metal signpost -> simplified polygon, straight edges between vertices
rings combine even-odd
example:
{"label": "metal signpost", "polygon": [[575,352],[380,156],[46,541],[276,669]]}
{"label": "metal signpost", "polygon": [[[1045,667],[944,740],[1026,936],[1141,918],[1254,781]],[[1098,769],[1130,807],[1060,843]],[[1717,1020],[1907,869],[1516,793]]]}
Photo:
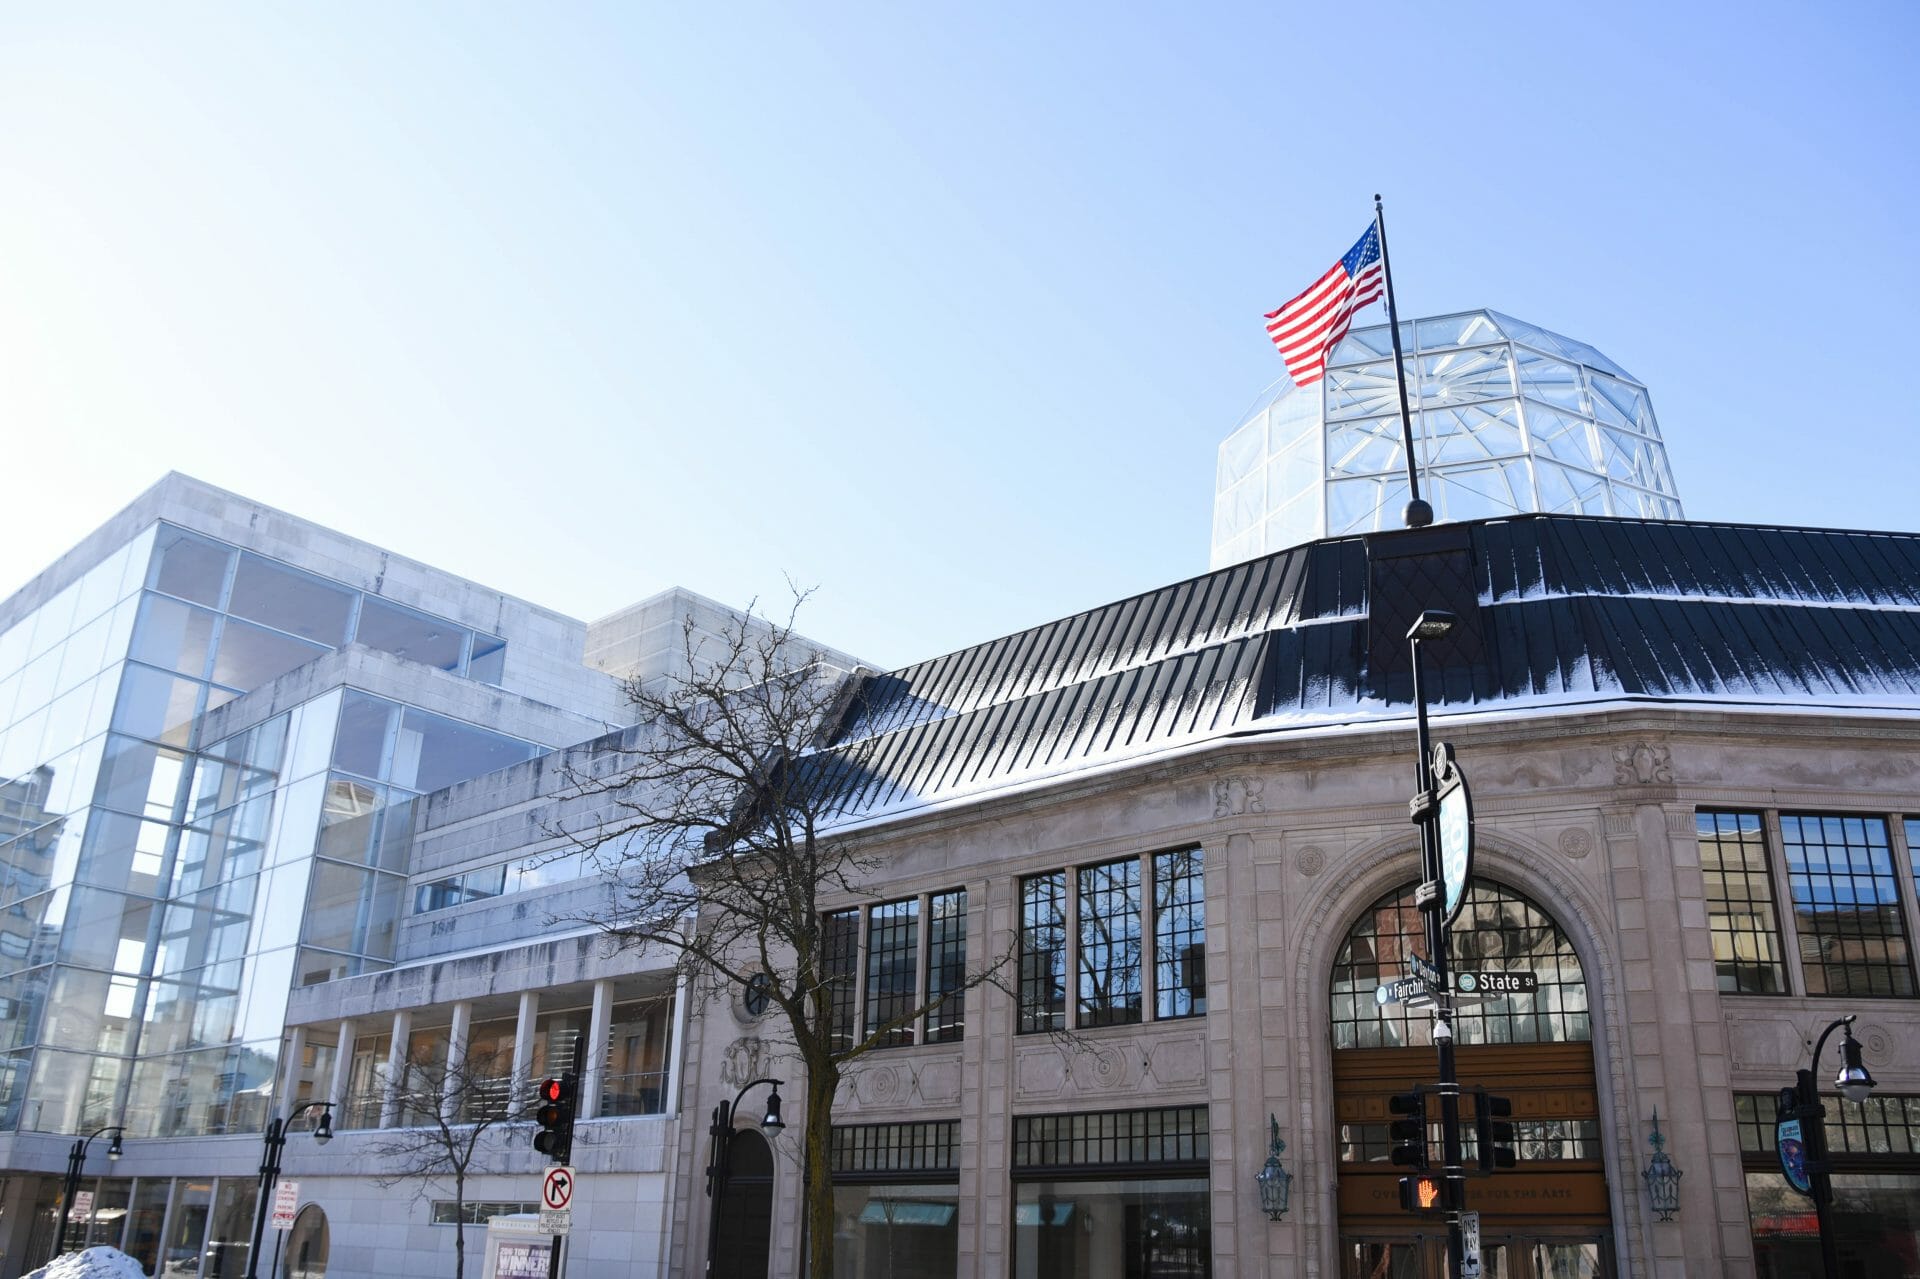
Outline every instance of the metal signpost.
{"label": "metal signpost", "polygon": [[554,1166],[544,1170],[541,1188],[541,1201],[540,1218],[542,1231],[550,1235],[565,1236],[571,1232],[571,1201],[578,1184],[574,1169],[569,1166]]}
{"label": "metal signpost", "polygon": [[295,1220],[299,1199],[300,1186],[298,1181],[282,1181],[277,1184],[270,1223],[272,1229],[278,1231],[291,1231]]}
{"label": "metal signpost", "polygon": [[1482,1267],[1480,1228],[1480,1215],[1476,1210],[1461,1213],[1462,1255],[1462,1279],[1480,1279],[1483,1272]]}

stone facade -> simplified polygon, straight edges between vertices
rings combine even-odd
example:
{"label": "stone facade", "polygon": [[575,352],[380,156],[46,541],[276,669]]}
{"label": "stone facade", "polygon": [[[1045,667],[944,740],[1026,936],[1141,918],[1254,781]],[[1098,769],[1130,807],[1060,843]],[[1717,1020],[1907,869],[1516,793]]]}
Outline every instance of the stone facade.
{"label": "stone facade", "polygon": [[[887,868],[869,887],[876,899],[965,886],[974,955],[1009,954],[1015,947],[1020,876],[1192,843],[1206,850],[1207,1014],[1202,1018],[1048,1035],[1016,1035],[1014,997],[994,985],[978,989],[963,1042],[876,1051],[854,1067],[835,1114],[841,1124],[957,1117],[961,1125],[959,1274],[1012,1274],[1011,1116],[1188,1103],[1209,1107],[1215,1278],[1338,1274],[1338,1142],[1333,1110],[1328,986],[1335,953],[1356,917],[1379,896],[1418,877],[1417,838],[1404,806],[1412,787],[1412,734],[1401,728],[1237,744],[886,825],[861,841]],[[1750,1273],[1753,1255],[1733,1094],[1771,1092],[1792,1080],[1810,1037],[1835,1016],[1858,1011],[1869,1064],[1885,1092],[1920,1092],[1920,1006],[1913,1002],[1719,994],[1695,826],[1700,807],[1895,815],[1915,808],[1920,726],[1910,718],[1697,712],[1661,708],[1550,716],[1437,718],[1435,736],[1452,742],[1475,790],[1479,874],[1519,889],[1554,916],[1577,947],[1590,995],[1614,1260],[1619,1274]],[[777,1038],[727,1005],[708,1005],[689,1028],[683,1112],[697,1114],[732,1094],[743,1052],[761,1074],[782,1069]],[[1641,1180],[1654,1108],[1684,1177],[1678,1220],[1656,1224]],[[1295,1179],[1291,1211],[1277,1224],[1260,1213],[1252,1178],[1264,1159],[1267,1114],[1277,1114]],[[681,1181],[671,1272],[695,1273],[708,1209],[694,1178]],[[772,1274],[791,1274],[799,1243],[792,1150],[781,1168]],[[704,1135],[683,1126],[677,1158],[688,1168],[703,1162]],[[1901,879],[1907,918],[1918,918],[1910,873]]]}

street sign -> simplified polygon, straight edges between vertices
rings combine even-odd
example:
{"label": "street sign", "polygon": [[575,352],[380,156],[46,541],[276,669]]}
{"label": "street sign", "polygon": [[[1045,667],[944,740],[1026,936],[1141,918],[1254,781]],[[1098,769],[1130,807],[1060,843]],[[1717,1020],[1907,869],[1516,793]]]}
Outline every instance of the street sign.
{"label": "street sign", "polygon": [[555,1166],[544,1170],[541,1189],[541,1207],[547,1211],[563,1211],[570,1207],[576,1184],[575,1172],[571,1166]]}
{"label": "street sign", "polygon": [[1449,925],[1460,911],[1471,880],[1474,846],[1474,822],[1471,800],[1464,776],[1454,759],[1451,744],[1439,743],[1433,747],[1434,788],[1439,810],[1436,823],[1445,893],[1441,921]]}
{"label": "street sign", "polygon": [[1375,998],[1378,1005],[1403,1002],[1413,1005],[1431,1004],[1434,1000],[1433,987],[1421,977],[1401,978],[1376,987]]}
{"label": "street sign", "polygon": [[94,1204],[94,1192],[90,1190],[77,1190],[74,1195],[70,1216],[83,1222],[87,1221],[92,1215]]}
{"label": "street sign", "polygon": [[1462,1239],[1462,1279],[1480,1279],[1483,1273],[1481,1252],[1480,1213],[1473,1211],[1466,1211],[1459,1214]]}
{"label": "street sign", "polygon": [[552,1209],[542,1208],[540,1214],[540,1228],[543,1233],[556,1236],[565,1236],[571,1233],[571,1211],[567,1209]]}
{"label": "street sign", "polygon": [[1537,975],[1531,972],[1479,972],[1465,971],[1454,975],[1457,993],[1463,997],[1492,998],[1510,994],[1537,992],[1539,983]]}
{"label": "street sign", "polygon": [[298,1181],[282,1180],[277,1183],[270,1224],[274,1230],[288,1231],[292,1229],[298,1208],[300,1187]]}
{"label": "street sign", "polygon": [[1409,964],[1415,977],[1424,981],[1430,986],[1437,989],[1441,984],[1441,977],[1438,969],[1418,955],[1409,955]]}

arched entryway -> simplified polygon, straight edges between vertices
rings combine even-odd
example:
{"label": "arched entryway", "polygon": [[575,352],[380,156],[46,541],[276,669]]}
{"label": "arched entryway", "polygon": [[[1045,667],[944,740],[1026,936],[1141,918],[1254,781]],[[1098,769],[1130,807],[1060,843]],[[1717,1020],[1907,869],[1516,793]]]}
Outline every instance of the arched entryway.
{"label": "arched entryway", "polygon": [[286,1238],[281,1264],[278,1271],[279,1279],[325,1279],[330,1242],[326,1215],[319,1205],[310,1203],[301,1208]]}
{"label": "arched entryway", "polygon": [[773,1162],[770,1147],[760,1133],[750,1128],[734,1131],[728,1142],[729,1173],[718,1207],[719,1219],[714,1257],[715,1279],[768,1279],[773,1189]]}
{"label": "arched entryway", "polygon": [[[1578,957],[1563,928],[1538,905],[1508,885],[1476,877],[1452,932],[1454,971],[1531,971],[1539,978],[1539,992],[1460,1005],[1455,1021],[1459,1080],[1513,1099],[1518,1168],[1467,1182],[1467,1207],[1480,1212],[1486,1273],[1506,1279],[1593,1279],[1613,1275],[1607,1189],[1586,983]],[[1378,985],[1410,974],[1410,956],[1426,957],[1422,918],[1410,883],[1378,899],[1354,922],[1336,956],[1329,989],[1339,1180],[1340,1250],[1342,1279],[1437,1279],[1444,1274],[1445,1222],[1412,1214],[1399,1207],[1398,1180],[1407,1170],[1390,1164],[1389,1097],[1435,1079],[1436,1065],[1428,1012],[1375,1001]],[[1469,1118],[1466,1147],[1469,1165],[1476,1155]]]}

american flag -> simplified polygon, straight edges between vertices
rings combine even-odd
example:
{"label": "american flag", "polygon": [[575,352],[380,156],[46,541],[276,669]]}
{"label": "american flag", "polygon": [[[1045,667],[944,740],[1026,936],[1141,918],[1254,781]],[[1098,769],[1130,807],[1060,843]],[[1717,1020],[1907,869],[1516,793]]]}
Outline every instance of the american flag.
{"label": "american flag", "polygon": [[1377,225],[1370,226],[1350,250],[1306,290],[1266,317],[1268,334],[1284,360],[1294,384],[1304,386],[1322,378],[1328,354],[1348,332],[1354,312],[1381,297],[1384,291],[1384,270]]}

